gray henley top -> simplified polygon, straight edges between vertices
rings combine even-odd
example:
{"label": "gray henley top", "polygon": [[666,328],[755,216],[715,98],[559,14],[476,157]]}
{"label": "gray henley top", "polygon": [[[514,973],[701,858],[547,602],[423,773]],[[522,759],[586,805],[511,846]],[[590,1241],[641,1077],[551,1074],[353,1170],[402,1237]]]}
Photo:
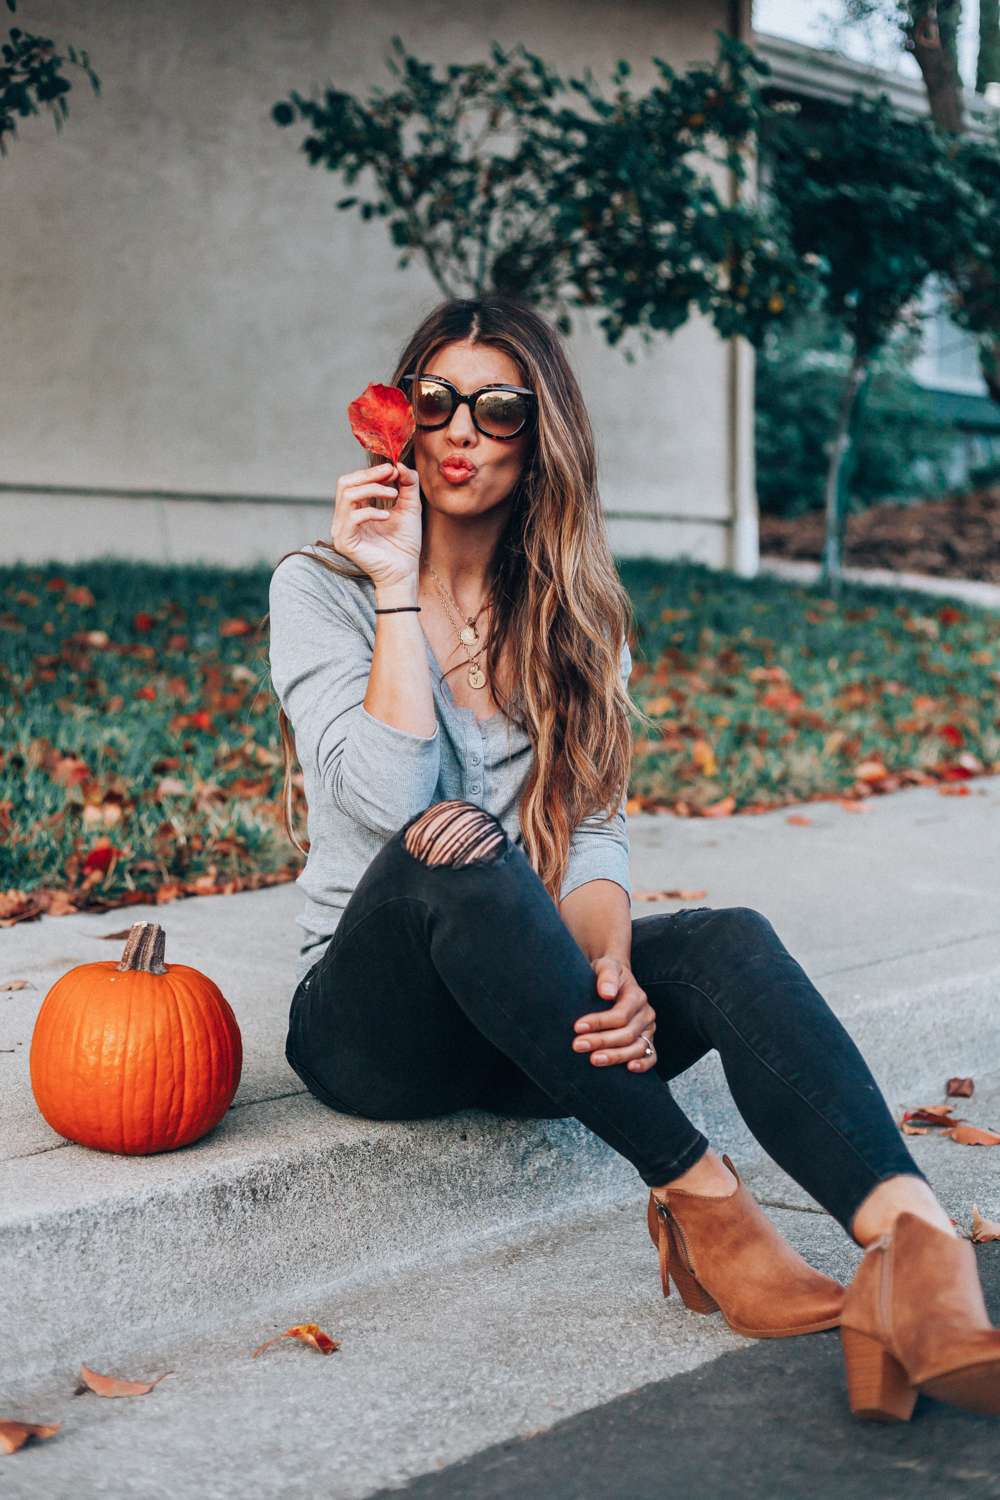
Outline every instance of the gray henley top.
{"label": "gray henley top", "polygon": [[[427,646],[437,721],[435,734],[425,737],[399,730],[369,715],[364,707],[376,627],[374,588],[370,581],[342,577],[299,554],[286,558],[274,572],[270,590],[270,659],[273,685],[293,727],[308,808],[309,856],[298,882],[307,897],[305,911],[296,919],[306,932],[296,973],[299,980],[322,954],[361,875],[390,837],[418,813],[437,801],[459,798],[477,804],[498,818],[511,838],[520,843],[519,806],[532,755],[527,734],[498,713],[480,722],[472,709],[457,707],[432,650]],[[630,892],[624,807],[610,821],[588,817],[575,831],[561,897],[592,879],[610,879]],[[631,666],[627,645],[622,648],[622,670],[626,681]]]}

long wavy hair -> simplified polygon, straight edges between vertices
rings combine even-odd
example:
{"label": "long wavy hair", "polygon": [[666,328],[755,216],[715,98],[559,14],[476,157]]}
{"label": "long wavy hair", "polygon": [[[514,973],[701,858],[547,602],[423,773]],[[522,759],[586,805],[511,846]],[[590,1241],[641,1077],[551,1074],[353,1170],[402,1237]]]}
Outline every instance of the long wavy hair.
{"label": "long wavy hair", "polygon": [[[537,419],[506,527],[497,542],[489,569],[489,649],[484,660],[493,697],[504,716],[527,731],[534,761],[520,803],[520,824],[526,855],[556,901],[565,871],[573,832],[587,816],[613,817],[625,792],[631,761],[629,700],[621,679],[620,652],[630,619],[630,602],[617,577],[600,506],[592,430],[579,387],[557,335],[536,312],[504,299],[453,300],[437,306],[419,326],[401,354],[392,383],[400,388],[404,374],[420,374],[446,345],[462,342],[489,346],[508,354],[537,398]],[[291,837],[291,769],[294,747],[283,710],[281,722],[286,769],[286,825]],[[319,544],[318,561],[340,573],[360,575],[327,544]],[[412,465],[412,441],[402,458]]]}

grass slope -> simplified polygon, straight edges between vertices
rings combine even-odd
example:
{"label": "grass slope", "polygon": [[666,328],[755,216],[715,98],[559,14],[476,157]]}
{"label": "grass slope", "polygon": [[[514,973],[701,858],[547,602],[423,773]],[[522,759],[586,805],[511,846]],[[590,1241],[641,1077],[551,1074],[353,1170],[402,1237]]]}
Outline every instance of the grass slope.
{"label": "grass slope", "polygon": [[[232,890],[294,877],[302,861],[279,827],[281,771],[276,707],[266,685],[266,659],[258,633],[267,604],[268,571],[109,564],[0,570],[0,894],[0,921],[48,903],[52,912]],[[635,604],[633,693],[646,721],[637,720],[632,807],[670,807],[682,814],[720,815],[823,796],[859,797],[914,781],[936,779],[955,786],[982,769],[1000,769],[997,690],[1000,617],[915,596],[847,590],[839,603],[773,579],[744,581],[687,564],[624,563],[621,572]]]}

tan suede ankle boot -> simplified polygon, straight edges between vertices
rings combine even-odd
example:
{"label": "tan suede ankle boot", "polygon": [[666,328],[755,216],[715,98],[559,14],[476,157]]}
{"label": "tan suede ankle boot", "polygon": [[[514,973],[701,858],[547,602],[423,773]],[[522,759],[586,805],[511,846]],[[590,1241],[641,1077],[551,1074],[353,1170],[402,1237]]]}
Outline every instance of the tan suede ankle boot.
{"label": "tan suede ankle boot", "polygon": [[1000,1415],[1000,1330],[992,1327],[985,1306],[972,1246],[908,1212],[898,1217],[892,1230],[870,1246],[848,1292],[841,1327],[851,1410],[862,1418],[886,1422],[910,1420],[918,1391],[981,1414]]}
{"label": "tan suede ankle boot", "polygon": [[704,1197],[668,1187],[650,1195],[648,1218],[650,1237],[659,1251],[663,1296],[668,1296],[671,1277],[687,1308],[704,1313],[721,1310],[728,1325],[738,1334],[756,1338],[783,1337],[829,1329],[838,1325],[845,1294],[839,1283],[812,1268],[779,1233],[744,1186],[728,1156],[722,1159],[738,1181],[736,1191],[725,1197]]}

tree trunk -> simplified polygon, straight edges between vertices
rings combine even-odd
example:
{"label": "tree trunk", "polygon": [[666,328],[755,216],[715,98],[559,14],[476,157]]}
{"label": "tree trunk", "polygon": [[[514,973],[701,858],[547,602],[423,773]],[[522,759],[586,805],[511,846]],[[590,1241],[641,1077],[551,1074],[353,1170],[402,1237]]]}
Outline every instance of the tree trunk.
{"label": "tree trunk", "polygon": [[849,482],[853,470],[859,432],[859,394],[867,372],[870,355],[856,350],[841,395],[837,424],[831,446],[825,493],[826,530],[821,580],[835,593],[840,589],[843,557],[843,521],[847,513]]}
{"label": "tree trunk", "polygon": [[958,134],[964,131],[962,83],[957,64],[957,36],[961,13],[961,0],[909,0],[910,24],[906,29],[910,47],[922,73],[932,117],[940,128]]}
{"label": "tree trunk", "polygon": [[980,0],[979,35],[979,45],[976,82],[976,91],[983,94],[989,82],[1000,82],[1000,0]]}

